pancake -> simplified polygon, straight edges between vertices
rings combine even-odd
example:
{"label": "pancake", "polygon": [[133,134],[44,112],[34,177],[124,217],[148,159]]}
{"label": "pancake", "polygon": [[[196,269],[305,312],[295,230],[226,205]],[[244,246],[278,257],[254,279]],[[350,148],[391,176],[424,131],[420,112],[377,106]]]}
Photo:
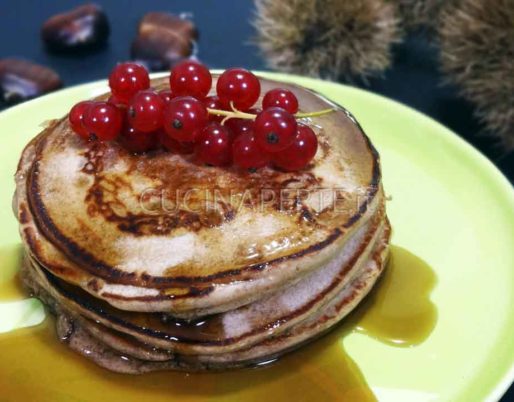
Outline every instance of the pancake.
{"label": "pancake", "polygon": [[380,275],[385,265],[388,251],[387,245],[390,233],[388,223],[381,240],[366,263],[355,277],[323,307],[315,311],[307,318],[281,334],[270,337],[249,347],[223,354],[193,354],[185,355],[171,351],[155,348],[121,332],[103,326],[87,318],[70,312],[56,299],[50,296],[39,278],[34,279],[35,272],[30,266],[26,268],[24,277],[32,289],[50,305],[52,305],[59,318],[58,327],[60,338],[72,348],[102,366],[117,372],[137,374],[158,370],[185,370],[189,371],[216,370],[251,366],[260,362],[273,360],[284,354],[321,335],[344,317],[364,298]]}
{"label": "pancake", "polygon": [[[56,275],[121,309],[147,312],[168,311],[178,317],[189,318],[231,310],[288,286],[335,257],[355,232],[374,216],[383,203],[378,155],[351,115],[338,106],[336,112],[308,121],[317,131],[321,146],[309,171],[286,173],[267,168],[252,174],[231,169],[198,166],[186,158],[161,151],[134,156],[116,144],[86,144],[71,133],[66,119],[54,122],[25,149],[17,176],[17,211],[25,243],[39,263]],[[185,192],[200,188],[204,193],[189,198],[195,206],[209,204],[209,208],[196,213],[182,208],[164,211],[155,206],[155,200],[144,198],[145,194],[158,192],[163,201],[172,202],[168,193]],[[306,111],[318,110],[334,105],[322,97],[303,88],[261,79],[263,91],[278,85],[294,91]],[[294,193],[299,189],[310,198],[281,201],[258,199],[263,192],[278,194],[282,187]],[[250,200],[226,199],[228,194],[250,194]],[[215,202],[204,195],[215,191],[222,196]],[[330,208],[335,193],[339,197],[337,208]],[[162,79],[153,81],[153,87],[164,87]]]}
{"label": "pancake", "polygon": [[[124,303],[118,303],[119,298],[108,291],[116,289],[116,285],[111,285],[97,286],[99,280],[86,272],[74,267],[70,268],[70,263],[63,258],[65,257],[61,254],[62,262],[50,264],[48,262],[52,255],[45,254],[46,250],[53,250],[55,256],[59,251],[44,239],[37,230],[30,213],[25,207],[22,200],[23,219],[19,220],[24,222],[20,225],[21,233],[27,244],[31,245],[30,250],[32,257],[36,259],[39,264],[43,265],[41,261],[46,261],[45,268],[55,275],[70,283],[80,286],[96,297],[106,300],[113,306],[133,311],[138,311],[145,310],[144,308],[127,308],[126,299],[123,299]],[[339,253],[349,255],[352,248],[356,250],[364,245],[359,243],[370,226],[376,227],[383,216],[383,212],[373,217],[372,222],[368,221],[347,241]],[[143,305],[149,302],[162,303],[162,308],[157,311],[167,311],[166,306],[161,300],[172,297],[161,290],[154,296],[148,295],[141,297],[135,296],[135,302]],[[259,296],[262,297],[268,294],[265,290],[265,282],[261,281],[262,285],[252,283],[253,288],[260,291]],[[247,286],[247,283],[242,283],[234,284],[233,289],[239,288],[242,293]],[[139,295],[143,292],[150,292],[154,289],[138,288],[134,289]],[[220,293],[224,288],[218,289],[214,288],[213,292]],[[193,293],[193,297],[202,297],[199,294]],[[290,281],[286,286],[291,286],[295,281]],[[41,243],[47,243],[45,247],[40,246]],[[134,307],[134,302],[128,306]],[[182,297],[187,297],[185,293]],[[298,276],[297,280],[302,279]]]}
{"label": "pancake", "polygon": [[377,249],[382,249],[388,240],[388,231],[380,218],[369,231],[363,231],[362,238],[354,242],[354,249],[339,256],[286,290],[234,310],[189,322],[158,313],[139,313],[122,311],[96,299],[80,289],[69,285],[55,277],[33,262],[33,268],[42,287],[69,311],[85,317],[102,325],[130,335],[142,342],[155,347],[185,354],[221,354],[247,347],[270,336],[279,334],[305,319],[321,308],[359,274]]}
{"label": "pancake", "polygon": [[[25,250],[22,277],[27,285],[55,314],[59,339],[101,366],[125,374],[169,369],[195,371],[244,367],[272,360],[329,331],[363,299],[385,267],[391,231],[386,212],[378,153],[350,113],[310,90],[261,78],[262,94],[277,86],[291,90],[297,97],[303,113],[333,108],[333,112],[304,120],[316,133],[319,145],[317,154],[307,168],[291,173],[267,167],[251,172],[229,167],[220,168],[200,165],[189,155],[180,155],[161,149],[135,155],[116,142],[85,141],[71,131],[67,117],[53,121],[24,148],[16,174],[16,191],[13,204]],[[167,78],[152,80],[152,88],[165,89]]]}

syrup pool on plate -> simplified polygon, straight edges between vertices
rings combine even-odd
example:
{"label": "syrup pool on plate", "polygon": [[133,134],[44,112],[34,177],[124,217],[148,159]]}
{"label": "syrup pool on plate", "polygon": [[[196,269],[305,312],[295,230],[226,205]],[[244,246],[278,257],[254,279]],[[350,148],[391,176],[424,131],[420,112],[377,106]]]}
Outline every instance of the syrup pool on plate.
{"label": "syrup pool on plate", "polygon": [[[375,339],[396,346],[412,346],[420,343],[428,337],[436,323],[436,308],[430,300],[430,293],[435,284],[436,279],[431,267],[402,247],[391,246],[391,259],[382,277],[366,300],[339,326],[318,340],[274,362],[251,369],[213,373],[192,374],[177,372],[160,372],[136,376],[113,373],[97,366],[58,341],[55,334],[53,318],[49,317],[39,326],[22,329],[0,335],[0,380],[1,400],[10,401],[89,401],[108,400],[139,401],[143,400],[162,401],[200,401],[208,398],[226,401],[260,401],[271,398],[275,401],[288,400],[375,401],[375,397],[355,361],[345,351],[343,343],[344,336],[352,332],[363,333]],[[0,282],[0,301],[6,301],[21,291],[15,275],[11,275],[9,281]],[[17,263],[12,256],[5,259],[2,250],[3,272],[14,271],[13,266],[8,268],[9,263]]]}
{"label": "syrup pool on plate", "polygon": [[0,249],[0,302],[22,300],[27,297],[26,293],[23,289],[18,272],[18,267],[21,261],[22,255],[22,249],[20,245],[11,245],[13,246],[5,247]]}

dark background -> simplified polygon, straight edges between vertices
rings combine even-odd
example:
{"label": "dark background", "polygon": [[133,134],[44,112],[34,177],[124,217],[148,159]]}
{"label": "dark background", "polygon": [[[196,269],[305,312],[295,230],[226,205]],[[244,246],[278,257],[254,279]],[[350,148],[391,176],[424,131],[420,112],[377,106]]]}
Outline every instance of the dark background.
{"label": "dark background", "polygon": [[[26,58],[54,68],[60,75],[66,86],[106,78],[110,70],[115,63],[129,58],[130,43],[134,37],[139,19],[148,11],[166,11],[174,13],[189,12],[200,33],[198,58],[213,68],[239,66],[259,70],[266,69],[266,63],[252,43],[255,32],[250,22],[254,11],[252,0],[159,0],[145,1],[99,0],[95,3],[102,5],[111,23],[111,36],[108,45],[97,51],[79,55],[56,55],[47,53],[40,40],[40,26],[49,17],[85,2],[73,0],[0,0],[0,58],[15,56]],[[514,180],[514,153],[504,155],[491,139],[483,135],[483,129],[473,117],[471,105],[456,95],[455,88],[441,85],[442,78],[438,71],[437,49],[429,43],[424,33],[420,32],[409,35],[404,42],[394,48],[394,65],[382,78],[374,79],[367,85],[359,85],[369,90],[379,93],[404,103],[434,118],[474,145],[490,158],[513,183]],[[514,390],[511,389],[502,401],[514,400]]]}
{"label": "dark background", "polygon": [[[73,56],[49,54],[42,45],[39,34],[41,25],[48,17],[85,2],[76,0],[0,0],[0,57],[19,56],[53,67],[60,75],[66,86],[106,78],[110,70],[115,63],[129,58],[130,43],[134,37],[139,19],[148,11],[190,12],[200,32],[198,58],[213,68],[240,66],[252,69],[266,69],[266,63],[251,39],[256,35],[250,22],[254,10],[252,0],[160,0],[144,1],[100,0],[95,2],[103,6],[110,20],[112,31],[109,44],[98,51]],[[423,33],[410,34],[402,44],[395,46],[393,68],[386,72],[382,78],[374,79],[367,85],[360,86],[402,102],[436,119],[476,146],[494,162],[513,183],[514,180],[514,153],[505,155],[492,139],[483,135],[483,130],[473,117],[471,105],[456,95],[455,89],[441,84],[442,78],[438,72],[437,49],[430,44]]]}

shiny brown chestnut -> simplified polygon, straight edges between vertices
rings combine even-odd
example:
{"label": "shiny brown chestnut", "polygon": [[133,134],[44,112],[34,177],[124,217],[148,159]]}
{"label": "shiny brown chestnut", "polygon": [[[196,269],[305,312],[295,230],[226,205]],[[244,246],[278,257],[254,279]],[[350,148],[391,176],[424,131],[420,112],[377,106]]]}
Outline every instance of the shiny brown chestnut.
{"label": "shiny brown chestnut", "polygon": [[57,89],[62,86],[62,82],[58,74],[53,70],[47,67],[28,61],[20,59],[0,59],[0,90],[4,101],[9,104],[15,103],[39,96]]}
{"label": "shiny brown chestnut", "polygon": [[139,23],[137,36],[132,43],[131,50],[131,58],[143,63],[150,69],[154,71],[168,69],[184,58],[190,57],[193,53],[196,39],[198,38],[198,32],[195,26],[191,21],[172,14],[160,12],[150,12],[145,15]]}
{"label": "shiny brown chestnut", "polygon": [[41,37],[49,50],[61,52],[92,48],[104,44],[108,39],[110,32],[110,28],[108,19],[106,15],[100,7],[94,4],[85,4],[67,12],[56,15],[48,19],[43,25],[41,31]]}

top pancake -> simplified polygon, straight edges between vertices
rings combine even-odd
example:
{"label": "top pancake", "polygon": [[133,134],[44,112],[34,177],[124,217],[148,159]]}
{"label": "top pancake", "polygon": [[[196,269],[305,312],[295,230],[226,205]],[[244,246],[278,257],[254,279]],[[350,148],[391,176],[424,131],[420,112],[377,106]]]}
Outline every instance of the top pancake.
{"label": "top pancake", "polygon": [[[39,229],[47,239],[80,268],[110,283],[154,288],[193,287],[201,288],[215,283],[220,284],[258,278],[264,275],[297,275],[314,268],[333,256],[346,237],[360,226],[380,191],[380,172],[377,154],[360,128],[346,110],[337,106],[337,111],[308,121],[318,134],[320,146],[313,163],[303,171],[288,173],[266,168],[250,174],[233,168],[218,168],[198,165],[191,158],[160,150],[143,155],[132,155],[116,142],[88,143],[72,133],[66,118],[51,125],[37,141],[34,161],[28,173],[27,192],[30,208]],[[296,94],[302,111],[310,112],[336,106],[316,94],[297,86],[261,79],[262,92],[277,87],[288,88]],[[152,81],[153,87],[164,88],[168,80],[163,78]]]}

